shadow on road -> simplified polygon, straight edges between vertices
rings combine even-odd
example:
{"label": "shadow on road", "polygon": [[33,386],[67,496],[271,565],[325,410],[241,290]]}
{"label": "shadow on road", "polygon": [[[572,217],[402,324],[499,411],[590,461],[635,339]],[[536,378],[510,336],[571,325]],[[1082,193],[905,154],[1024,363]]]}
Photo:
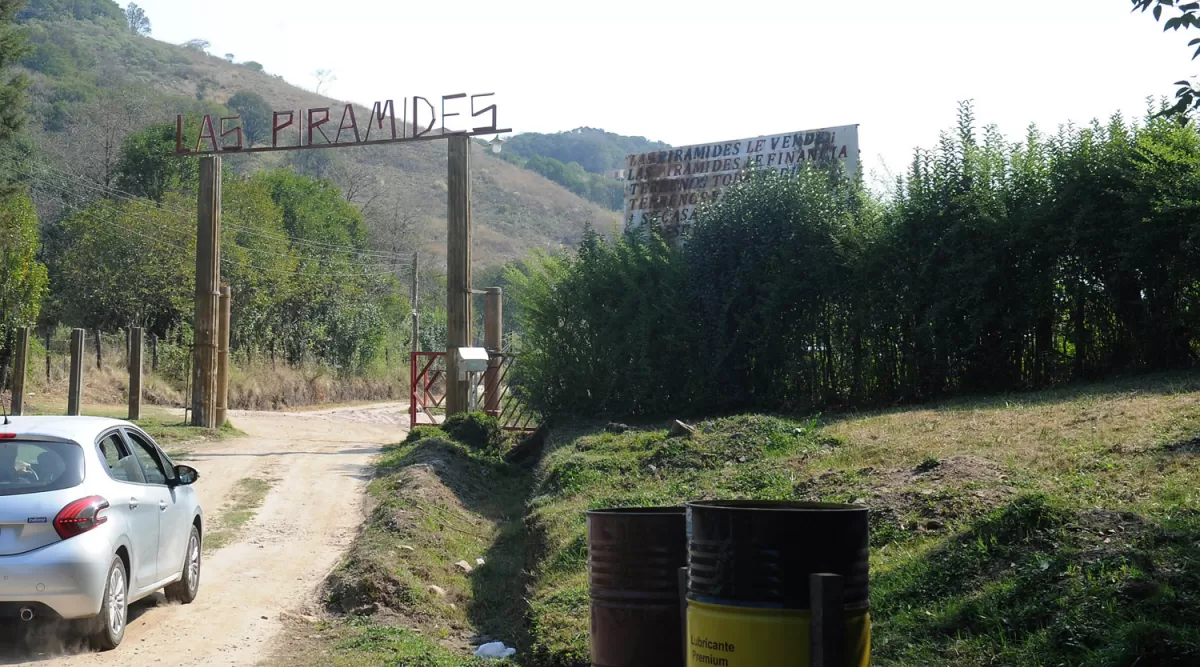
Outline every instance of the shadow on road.
{"label": "shadow on road", "polygon": [[[92,652],[93,650],[80,635],[80,623],[56,620],[50,621],[36,619],[27,623],[7,620],[0,621],[0,665],[11,665],[41,662],[64,656]],[[152,609],[169,604],[161,592],[130,605],[128,612],[130,625]]]}

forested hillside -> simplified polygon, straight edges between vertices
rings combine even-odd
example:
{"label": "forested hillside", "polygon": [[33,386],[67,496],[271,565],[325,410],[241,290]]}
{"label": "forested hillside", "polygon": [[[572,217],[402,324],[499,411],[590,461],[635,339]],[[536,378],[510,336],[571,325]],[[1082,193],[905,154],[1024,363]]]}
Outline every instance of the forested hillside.
{"label": "forested hillside", "polygon": [[[200,114],[243,115],[248,142],[263,142],[272,110],[333,105],[337,102],[288,84],[255,63],[211,56],[203,39],[172,46],[148,37],[153,21],[132,4],[129,15],[110,0],[0,0],[0,173],[8,184],[0,189],[0,236],[5,254],[0,259],[0,386],[4,386],[17,326],[37,325],[37,345],[59,346],[67,328],[82,327],[93,337],[139,326],[160,345],[165,379],[185,389],[194,284],[197,160],[175,158],[175,115],[188,118],[188,142],[195,143]],[[395,374],[409,346],[407,287],[413,251],[422,255],[422,347],[437,350],[444,330],[443,268],[446,203],[445,143],[429,142],[393,146],[224,157],[222,279],[233,286],[233,348],[239,364],[280,363],[303,371],[305,386],[323,375]],[[577,242],[588,224],[605,231],[614,228],[619,218],[531,172],[494,157],[479,144],[473,155],[474,259],[481,270],[523,255],[533,248],[555,249]]]}
{"label": "forested hillside", "polygon": [[550,134],[536,133],[524,133],[514,136],[505,146],[505,159],[542,175],[574,193],[615,211],[623,209],[623,182],[609,177],[608,172],[623,168],[625,157],[629,154],[670,147],[666,143],[611,133],[600,129],[582,127],[569,131]]}
{"label": "forested hillside", "polygon": [[[221,112],[235,95],[251,93],[273,110],[331,105],[338,102],[292,85],[268,73],[257,62],[239,63],[207,54],[203,39],[184,46],[169,45],[138,34],[128,26],[123,12],[110,0],[31,0],[19,15],[32,49],[20,60],[30,75],[31,130],[35,144],[57,163],[99,184],[111,185],[116,150],[128,132],[155,122],[172,121],[176,113]],[[312,153],[301,157],[274,155],[227,159],[227,167],[241,172],[292,166],[299,172],[332,180],[351,202],[362,210],[376,250],[406,250],[413,245],[439,256],[443,251],[445,204],[445,145],[432,143]],[[477,242],[474,257],[482,265],[518,257],[531,248],[575,243],[587,222],[606,230],[617,224],[619,217],[536,175],[515,167],[480,148],[474,153],[473,208]],[[380,90],[380,96],[401,95],[409,91]]]}

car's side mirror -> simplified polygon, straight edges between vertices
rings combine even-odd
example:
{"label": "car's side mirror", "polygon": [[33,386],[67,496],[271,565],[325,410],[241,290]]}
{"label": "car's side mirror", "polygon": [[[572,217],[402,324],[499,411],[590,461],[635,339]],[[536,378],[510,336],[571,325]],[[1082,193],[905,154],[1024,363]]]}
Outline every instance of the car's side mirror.
{"label": "car's side mirror", "polygon": [[196,482],[199,478],[199,472],[195,469],[186,465],[176,465],[174,469],[176,485],[190,485]]}

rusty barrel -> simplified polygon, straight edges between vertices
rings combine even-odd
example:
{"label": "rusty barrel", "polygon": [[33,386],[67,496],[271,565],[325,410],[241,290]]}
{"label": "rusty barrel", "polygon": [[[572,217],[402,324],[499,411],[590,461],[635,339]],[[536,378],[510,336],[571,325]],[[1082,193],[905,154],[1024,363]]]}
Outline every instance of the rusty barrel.
{"label": "rusty barrel", "polygon": [[679,569],[687,565],[685,508],[629,508],[592,510],[587,513],[591,624],[591,660],[594,667],[683,667],[683,623],[680,606]]}
{"label": "rusty barrel", "polygon": [[837,612],[844,625],[844,641],[840,651],[846,667],[868,667],[870,658],[868,509],[861,506],[838,504],[759,501],[708,501],[687,503],[689,569],[687,601],[687,667],[810,667],[811,574],[830,574],[841,576],[843,608]]}

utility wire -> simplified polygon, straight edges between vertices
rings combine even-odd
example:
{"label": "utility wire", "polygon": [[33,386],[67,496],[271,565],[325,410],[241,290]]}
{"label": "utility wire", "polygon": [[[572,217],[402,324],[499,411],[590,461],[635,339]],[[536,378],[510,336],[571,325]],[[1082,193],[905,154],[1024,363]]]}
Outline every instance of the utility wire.
{"label": "utility wire", "polygon": [[[36,192],[55,197],[65,207],[80,215],[125,233],[129,233],[155,243],[170,246],[189,253],[195,253],[195,248],[170,241],[160,236],[152,236],[93,213],[89,210],[93,205],[103,208],[103,204],[93,204],[87,207],[69,202],[61,195],[67,186],[35,177],[32,187]],[[221,260],[223,264],[248,268],[262,272],[293,276],[300,273],[299,267],[293,268],[262,267],[245,261],[223,256]],[[374,277],[395,276],[400,272],[393,270],[386,271],[364,271],[324,273],[325,277]],[[181,232],[163,226],[143,216],[127,212],[122,212],[162,233],[179,236]],[[267,253],[277,256],[301,260],[322,261],[322,258],[307,258],[276,253]],[[249,252],[257,252],[253,249],[244,248]],[[396,265],[401,269],[407,265]]]}
{"label": "utility wire", "polygon": [[[309,247],[319,250],[396,260],[395,265],[402,265],[406,259],[403,255],[386,251],[363,249],[351,246],[277,235],[237,222],[237,218],[223,212],[223,225],[234,231],[248,234],[274,241]],[[97,183],[79,175],[64,171],[42,162],[37,162],[36,166],[42,170],[58,177],[70,179],[78,186],[111,199],[118,199],[148,207],[169,210],[185,217],[195,216],[195,212],[164,203],[157,203],[119,189]],[[0,159],[7,159],[9,163],[19,168],[29,168],[27,161],[21,157],[0,150]],[[393,265],[380,261],[378,266],[389,266]],[[310,255],[309,259],[321,259]]]}

